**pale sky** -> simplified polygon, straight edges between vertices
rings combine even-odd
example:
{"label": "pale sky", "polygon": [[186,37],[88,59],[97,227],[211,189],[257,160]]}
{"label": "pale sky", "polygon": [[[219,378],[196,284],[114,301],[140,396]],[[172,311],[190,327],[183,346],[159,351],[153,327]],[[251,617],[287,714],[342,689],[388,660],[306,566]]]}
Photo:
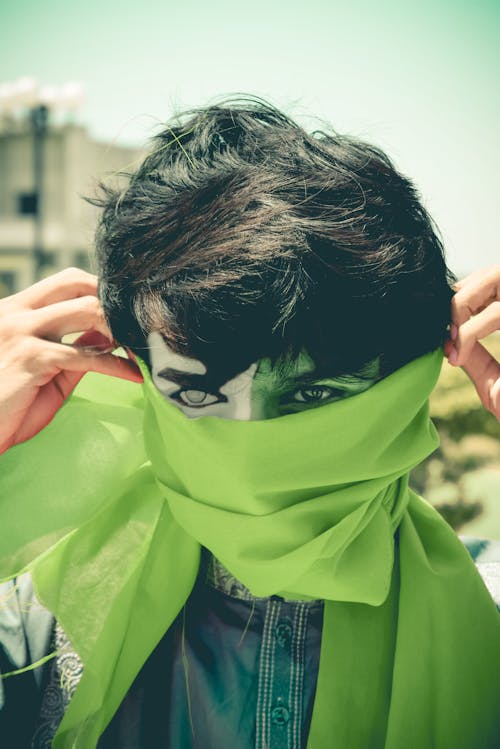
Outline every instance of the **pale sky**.
{"label": "pale sky", "polygon": [[296,4],[291,0],[238,2],[234,0],[184,0],[177,4],[168,1],[88,0],[81,4],[60,0],[3,0],[0,6],[0,83],[32,75],[45,85],[77,80],[83,83],[87,97],[78,117],[95,138],[141,146],[175,110],[207,104],[224,95],[239,92],[261,95],[311,129],[322,127],[315,117],[330,122],[335,129],[368,140],[384,148],[400,170],[414,181],[443,236],[449,266],[461,277],[475,268],[500,262],[500,242],[496,229],[500,205],[500,100],[500,2],[496,0],[422,0],[411,2],[400,0],[310,0]]}

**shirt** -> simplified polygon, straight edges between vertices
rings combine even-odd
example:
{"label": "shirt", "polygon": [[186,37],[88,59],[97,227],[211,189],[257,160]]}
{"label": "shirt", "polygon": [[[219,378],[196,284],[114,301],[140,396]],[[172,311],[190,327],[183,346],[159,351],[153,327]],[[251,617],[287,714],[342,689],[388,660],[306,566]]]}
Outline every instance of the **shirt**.
{"label": "shirt", "polygon": [[[295,601],[276,596],[257,598],[204,548],[197,580],[185,606],[144,665],[98,743],[98,749],[150,749],[161,746],[170,749],[222,749],[229,746],[241,749],[305,749],[312,715],[320,655],[323,600]],[[48,749],[82,673],[82,666],[61,628],[35,599],[29,575],[0,586],[0,594],[7,605],[0,613],[0,670],[7,671],[25,666],[57,648],[63,653],[36,670],[4,680],[0,697],[0,740],[10,737],[5,746],[20,749]],[[500,611],[500,542],[462,537],[485,583]]]}

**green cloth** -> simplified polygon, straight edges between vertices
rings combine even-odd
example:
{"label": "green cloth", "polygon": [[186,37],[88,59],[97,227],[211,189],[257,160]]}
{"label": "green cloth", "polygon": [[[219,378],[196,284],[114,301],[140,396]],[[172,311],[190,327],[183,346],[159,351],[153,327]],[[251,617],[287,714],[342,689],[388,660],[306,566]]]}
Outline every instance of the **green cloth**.
{"label": "green cloth", "polygon": [[444,353],[438,349],[409,363],[362,393],[305,412],[262,421],[233,421],[207,416],[191,420],[158,393],[142,360],[138,361],[145,378],[143,386],[95,374],[87,375],[48,427],[33,439],[8,451],[0,460],[0,576],[5,580],[30,568],[39,599],[57,617],[84,663],[84,673],[52,746],[56,748],[92,749],[142,666],[189,596],[198,572],[201,543],[256,595],[325,599],[320,665],[308,749],[403,749],[492,749],[500,745],[500,619],[493,601],[463,544],[436,511],[408,487],[408,472],[436,449],[440,441],[429,415],[428,397],[439,375]]}

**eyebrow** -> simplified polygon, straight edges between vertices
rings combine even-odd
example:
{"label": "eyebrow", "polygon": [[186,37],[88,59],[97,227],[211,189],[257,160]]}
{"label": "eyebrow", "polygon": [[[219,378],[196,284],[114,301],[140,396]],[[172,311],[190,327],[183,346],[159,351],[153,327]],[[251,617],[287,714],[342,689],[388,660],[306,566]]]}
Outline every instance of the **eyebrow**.
{"label": "eyebrow", "polygon": [[[228,380],[217,379],[209,374],[201,375],[173,368],[165,368],[158,372],[157,376],[170,381],[174,382],[182,388],[198,389],[205,392],[211,392],[214,390],[219,390]],[[282,378],[279,384],[283,385],[289,382],[293,383],[308,384],[327,379],[334,380],[335,378],[322,376],[317,372],[309,372],[300,374],[287,376]],[[258,372],[255,377],[258,379]]]}
{"label": "eyebrow", "polygon": [[191,387],[194,389],[206,390],[220,387],[225,383],[221,381],[218,382],[208,374],[203,375],[187,372],[186,371],[173,368],[165,368],[157,373],[157,376],[167,380],[172,381],[182,387]]}

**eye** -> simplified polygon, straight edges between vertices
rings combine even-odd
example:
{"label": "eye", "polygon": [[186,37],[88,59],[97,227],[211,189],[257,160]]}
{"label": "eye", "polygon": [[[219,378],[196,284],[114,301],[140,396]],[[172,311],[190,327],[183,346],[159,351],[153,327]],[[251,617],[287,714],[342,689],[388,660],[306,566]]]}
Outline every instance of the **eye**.
{"label": "eye", "polygon": [[334,396],[342,396],[343,394],[341,390],[323,386],[316,385],[305,388],[301,388],[295,392],[293,398],[296,402],[307,403],[317,402],[328,399]]}
{"label": "eye", "polygon": [[170,395],[185,405],[192,407],[203,407],[220,401],[221,399],[214,395],[214,394],[203,391],[191,389],[184,390],[180,390]]}

